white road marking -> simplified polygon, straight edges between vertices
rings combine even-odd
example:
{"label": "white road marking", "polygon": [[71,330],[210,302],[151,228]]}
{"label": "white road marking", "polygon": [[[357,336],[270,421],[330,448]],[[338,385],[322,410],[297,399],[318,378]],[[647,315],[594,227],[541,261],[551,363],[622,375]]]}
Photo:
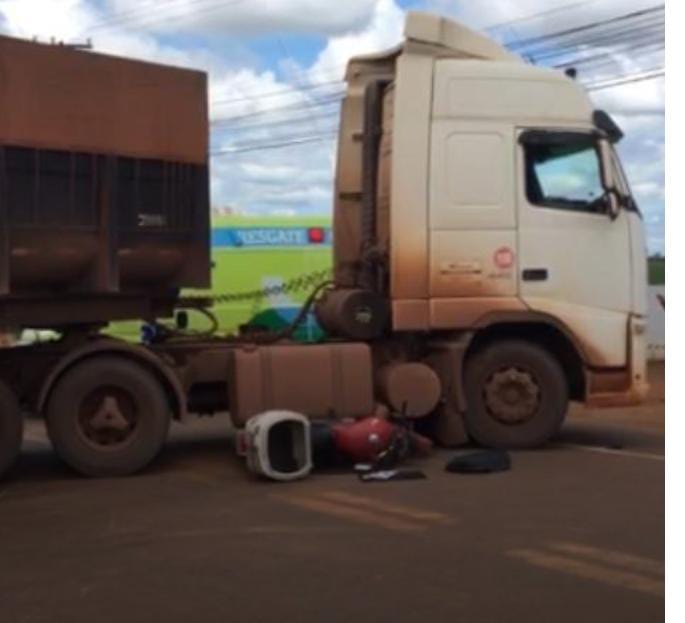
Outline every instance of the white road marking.
{"label": "white road marking", "polygon": [[664,575],[664,565],[663,561],[653,559],[608,549],[600,548],[582,544],[562,542],[563,543],[553,543],[549,547],[562,553],[578,557],[591,559],[596,562],[627,568],[627,570],[638,573],[652,574],[663,577]]}
{"label": "white road marking", "polygon": [[507,554],[525,561],[532,565],[547,569],[561,572],[588,580],[631,590],[642,592],[659,597],[664,597],[664,582],[659,580],[629,571],[609,568],[604,566],[573,558],[530,549],[510,550]]}
{"label": "white road marking", "polygon": [[414,522],[345,504],[314,497],[306,497],[302,495],[279,495],[273,494],[273,498],[304,509],[336,517],[341,519],[374,526],[397,532],[416,532],[425,530],[425,526]]}
{"label": "white road marking", "polygon": [[444,524],[448,525],[452,523],[451,518],[445,514],[390,502],[383,501],[377,498],[371,498],[363,496],[351,494],[343,491],[325,491],[321,495],[331,501],[364,508],[373,511],[381,513],[398,515],[407,519],[417,521],[424,521]]}
{"label": "white road marking", "polygon": [[598,446],[593,446],[577,444],[565,443],[563,444],[559,444],[559,447],[572,449],[576,449],[593,452],[606,454],[610,454],[629,457],[659,461],[665,461],[665,455],[630,451],[615,449]]}

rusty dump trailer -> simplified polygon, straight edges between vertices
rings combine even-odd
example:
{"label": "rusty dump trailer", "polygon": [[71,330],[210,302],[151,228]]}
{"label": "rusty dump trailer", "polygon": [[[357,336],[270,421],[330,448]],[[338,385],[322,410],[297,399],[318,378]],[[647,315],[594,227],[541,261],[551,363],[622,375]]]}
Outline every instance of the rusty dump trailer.
{"label": "rusty dump trailer", "polygon": [[25,327],[58,330],[63,337],[46,348],[13,348],[0,352],[0,411],[0,473],[14,454],[19,427],[16,420],[17,403],[33,409],[37,395],[56,363],[92,342],[96,330],[114,320],[168,318],[173,312],[181,288],[202,288],[210,285],[207,77],[201,72],[76,51],[63,46],[41,44],[0,36],[0,331],[15,332]]}
{"label": "rusty dump trailer", "polygon": [[154,317],[170,313],[180,288],[209,286],[207,135],[206,77],[203,73],[75,51],[62,46],[43,45],[0,36],[0,326],[56,327],[105,323],[114,319]]}
{"label": "rusty dump trailer", "polygon": [[23,329],[52,329],[57,339],[0,349],[0,474],[16,458],[21,438],[21,412],[33,412],[45,417],[51,439],[58,453],[77,470],[90,475],[120,475],[138,470],[157,454],[166,436],[171,418],[183,419],[189,412],[212,413],[230,407],[235,424],[241,427],[251,415],[272,407],[291,406],[314,416],[351,416],[368,414],[374,409],[370,349],[364,344],[318,345],[306,348],[282,340],[266,348],[245,339],[192,338],[168,333],[142,346],[103,336],[99,330],[117,320],[170,318],[178,307],[181,289],[210,287],[210,253],[207,76],[203,73],[0,36],[0,332],[17,333]]}
{"label": "rusty dump trailer", "polygon": [[[403,43],[391,51],[350,60],[339,132],[334,213],[334,282],[313,293],[299,318],[311,307],[329,337],[316,345],[295,344],[286,332],[271,335],[252,331],[239,336],[200,335],[158,323],[183,307],[204,303],[180,298],[180,290],[210,285],[207,84],[203,73],[0,37],[0,327],[52,329],[58,338],[0,349],[0,475],[20,451],[23,412],[44,417],[54,449],[72,467],[92,477],[131,474],[148,464],[163,447],[171,419],[228,410],[236,427],[269,408],[291,409],[313,418],[359,418],[379,408],[416,420],[422,431],[443,444],[463,443],[469,436],[484,445],[533,448],[557,432],[571,399],[604,406],[636,402],[645,391],[643,226],[612,146],[621,133],[605,112],[595,111],[582,87],[560,72],[530,66],[494,42],[458,24],[429,14],[409,13]],[[101,335],[109,321],[144,319],[151,328],[144,343],[135,345]],[[557,184],[557,169],[580,157],[589,171],[582,196]]]}

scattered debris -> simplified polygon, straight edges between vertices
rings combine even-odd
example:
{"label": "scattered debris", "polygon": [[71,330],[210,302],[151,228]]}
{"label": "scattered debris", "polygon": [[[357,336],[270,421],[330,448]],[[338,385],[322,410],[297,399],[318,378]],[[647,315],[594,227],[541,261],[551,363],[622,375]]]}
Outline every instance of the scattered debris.
{"label": "scattered debris", "polygon": [[359,479],[363,482],[383,482],[397,480],[407,480],[426,479],[425,473],[417,469],[399,468],[399,469],[375,471],[368,472],[359,474]]}
{"label": "scattered debris", "polygon": [[469,450],[460,452],[451,458],[446,465],[445,470],[454,473],[489,473],[509,470],[511,467],[511,461],[510,456],[507,451],[490,449],[482,450]]}

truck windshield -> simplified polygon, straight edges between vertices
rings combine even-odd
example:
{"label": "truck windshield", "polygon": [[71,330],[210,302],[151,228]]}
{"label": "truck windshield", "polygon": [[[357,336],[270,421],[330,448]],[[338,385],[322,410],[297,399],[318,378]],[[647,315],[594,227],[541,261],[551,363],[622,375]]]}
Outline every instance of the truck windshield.
{"label": "truck windshield", "polygon": [[534,205],[592,212],[602,212],[605,193],[601,177],[600,159],[593,139],[588,135],[578,135],[567,141],[559,140],[559,136],[552,135],[549,140],[539,140],[524,143],[526,167],[526,189],[529,202]]}

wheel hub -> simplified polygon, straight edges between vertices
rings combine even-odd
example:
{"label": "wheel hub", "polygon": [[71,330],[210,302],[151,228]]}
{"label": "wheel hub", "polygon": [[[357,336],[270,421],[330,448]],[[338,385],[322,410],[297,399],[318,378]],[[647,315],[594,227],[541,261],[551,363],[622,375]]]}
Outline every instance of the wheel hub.
{"label": "wheel hub", "polygon": [[540,388],[533,375],[526,371],[515,367],[508,367],[492,374],[486,382],[484,389],[485,404],[490,414],[500,422],[513,425],[522,423],[532,418],[537,411],[540,401]]}
{"label": "wheel hub", "polygon": [[79,425],[82,433],[89,442],[100,447],[120,445],[128,440],[136,427],[138,416],[135,404],[129,395],[119,388],[111,387],[107,388],[100,388],[92,392],[82,401],[79,413]]}

